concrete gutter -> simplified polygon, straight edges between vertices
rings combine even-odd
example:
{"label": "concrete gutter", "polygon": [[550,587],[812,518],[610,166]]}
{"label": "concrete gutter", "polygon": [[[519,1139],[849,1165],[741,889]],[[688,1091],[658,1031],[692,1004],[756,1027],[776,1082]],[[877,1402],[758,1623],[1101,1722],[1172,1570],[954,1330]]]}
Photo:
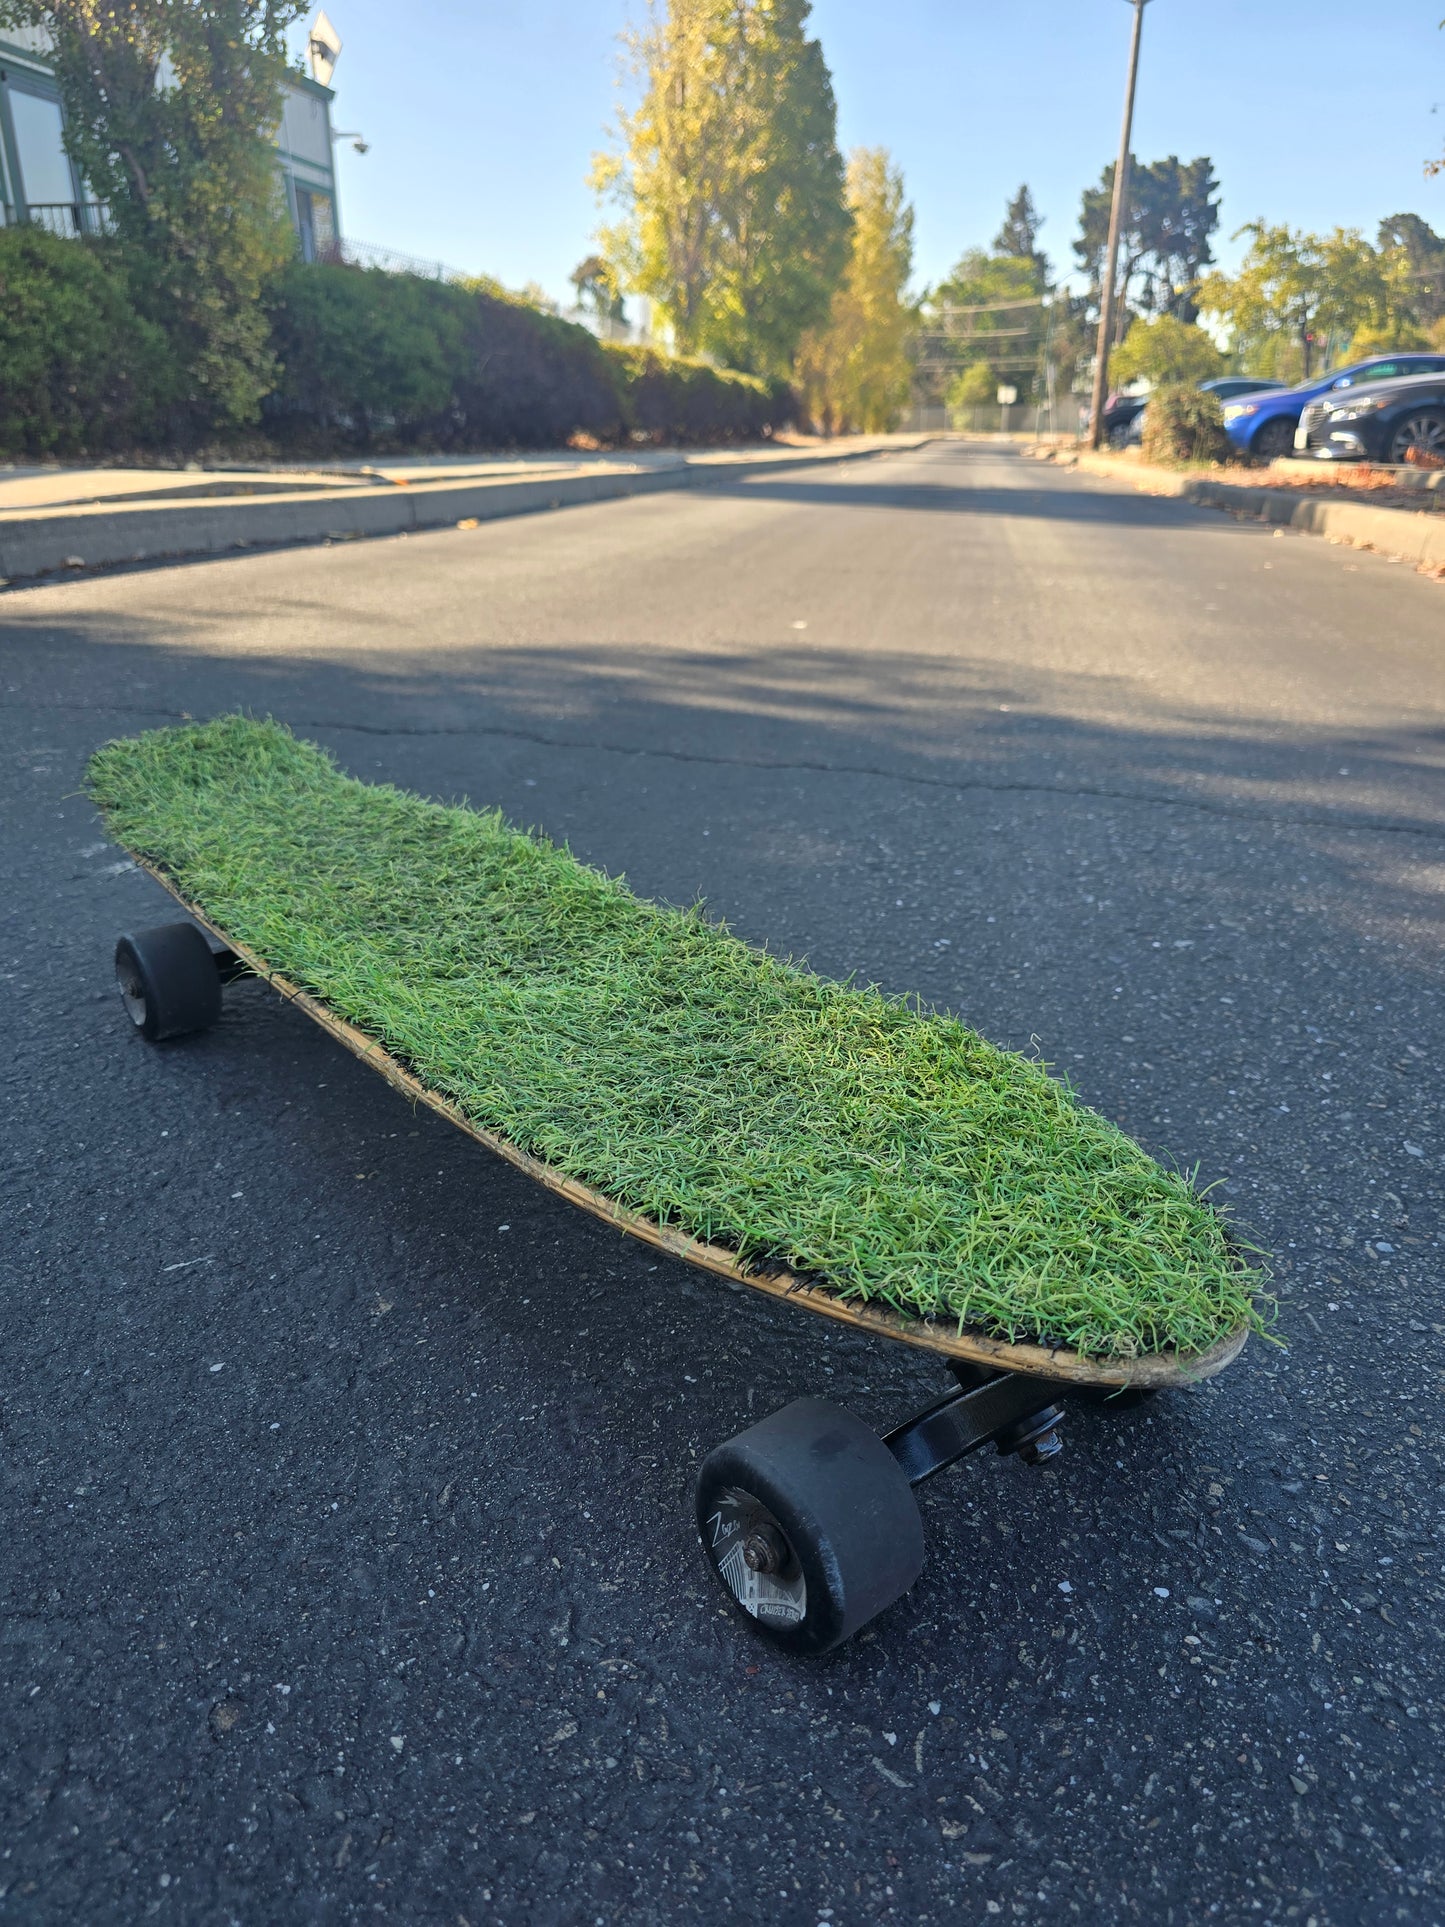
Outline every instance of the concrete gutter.
{"label": "concrete gutter", "polygon": [[[1353,501],[1332,500],[1326,495],[1304,493],[1297,489],[1243,486],[1147,465],[1127,458],[1089,451],[1059,454],[1058,463],[1086,472],[1131,481],[1140,491],[1178,498],[1367,549],[1428,568],[1445,568],[1445,511],[1377,506]],[[1436,492],[1428,482],[1421,491]]]}
{"label": "concrete gutter", "polygon": [[406,484],[308,486],[261,495],[196,497],[183,485],[168,499],[100,501],[58,509],[43,506],[0,510],[0,584],[57,573],[225,553],[253,548],[347,540],[451,526],[667,490],[722,484],[737,478],[914,450],[933,438],[926,436],[856,438],[841,447],[805,450],[716,451],[657,460],[604,462],[513,477],[501,475],[417,479]]}

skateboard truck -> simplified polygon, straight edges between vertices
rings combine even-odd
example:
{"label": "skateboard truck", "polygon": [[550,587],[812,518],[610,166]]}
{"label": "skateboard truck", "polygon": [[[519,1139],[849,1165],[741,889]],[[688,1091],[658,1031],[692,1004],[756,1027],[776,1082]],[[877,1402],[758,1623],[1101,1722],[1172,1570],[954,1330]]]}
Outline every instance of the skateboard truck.
{"label": "skateboard truck", "polygon": [[1016,1454],[1027,1464],[1038,1465],[1053,1459],[1063,1448],[1057,1429],[1064,1415],[1052,1399],[1057,1387],[1019,1374],[974,1366],[959,1360],[950,1363],[960,1388],[942,1396],[882,1436],[882,1441],[914,1487],[983,1445],[993,1443],[1001,1455]]}

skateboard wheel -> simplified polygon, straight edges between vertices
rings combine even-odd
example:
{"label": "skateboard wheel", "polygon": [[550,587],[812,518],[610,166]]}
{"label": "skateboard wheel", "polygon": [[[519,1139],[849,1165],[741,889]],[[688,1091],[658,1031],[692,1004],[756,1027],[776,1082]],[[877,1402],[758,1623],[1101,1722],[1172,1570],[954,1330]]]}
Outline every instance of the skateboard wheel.
{"label": "skateboard wheel", "polygon": [[700,1470],[696,1499],[698,1527],[710,1566],[734,1602],[773,1643],[800,1654],[821,1654],[842,1643],[899,1598],[917,1579],[923,1563],[922,1519],[907,1479],[880,1437],[852,1413],[816,1399],[802,1398],[711,1451]]}
{"label": "skateboard wheel", "polygon": [[190,922],[176,922],[121,936],[115,949],[116,978],[123,1002],[138,1032],[153,1043],[203,1030],[217,1022],[221,1011],[221,976],[203,931]]}

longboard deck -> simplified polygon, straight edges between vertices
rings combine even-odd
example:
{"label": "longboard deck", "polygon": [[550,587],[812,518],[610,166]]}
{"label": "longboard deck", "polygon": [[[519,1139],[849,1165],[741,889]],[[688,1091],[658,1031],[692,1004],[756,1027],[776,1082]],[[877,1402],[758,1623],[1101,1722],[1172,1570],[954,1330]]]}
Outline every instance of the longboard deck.
{"label": "longboard deck", "polygon": [[375,1040],[331,1011],[324,1003],[271,968],[257,953],[222,930],[153,863],[131,850],[132,861],[159,884],[197,924],[264,981],[404,1095],[438,1113],[484,1147],[568,1201],[623,1232],[696,1267],[865,1332],[956,1359],[1034,1377],[1099,1388],[1159,1389],[1204,1380],[1223,1370],[1241,1353],[1249,1334],[1242,1328],[1199,1353],[1160,1352],[1130,1359],[1111,1360],[1035,1344],[1010,1342],[866,1302],[848,1301],[818,1283],[784,1269],[767,1270],[746,1266],[727,1248],[708,1244],[619,1206],[613,1200],[535,1158],[504,1137],[477,1125],[447,1098],[425,1084]]}

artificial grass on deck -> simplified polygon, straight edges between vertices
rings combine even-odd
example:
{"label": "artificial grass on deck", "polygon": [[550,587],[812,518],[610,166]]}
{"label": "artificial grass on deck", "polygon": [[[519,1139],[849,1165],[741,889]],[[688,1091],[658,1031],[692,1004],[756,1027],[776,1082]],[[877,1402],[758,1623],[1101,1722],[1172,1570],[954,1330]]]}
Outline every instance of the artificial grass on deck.
{"label": "artificial grass on deck", "polygon": [[1207,1203],[1031,1061],[995,1048],[962,1024],[867,990],[829,982],[745,945],[697,914],[654,906],[546,840],[510,829],[496,813],[444,806],[343,776],[328,756],[274,724],[229,717],[112,742],[91,759],[89,784],[115,838],[159,867],[222,929],[381,1043],[476,1122],[628,1208],[754,1259],[781,1261],[851,1297],[945,1318],[1004,1339],[1041,1341],[1111,1357],[1205,1348],[1242,1324],[1258,1325],[1259,1272],[1244,1268]]}

